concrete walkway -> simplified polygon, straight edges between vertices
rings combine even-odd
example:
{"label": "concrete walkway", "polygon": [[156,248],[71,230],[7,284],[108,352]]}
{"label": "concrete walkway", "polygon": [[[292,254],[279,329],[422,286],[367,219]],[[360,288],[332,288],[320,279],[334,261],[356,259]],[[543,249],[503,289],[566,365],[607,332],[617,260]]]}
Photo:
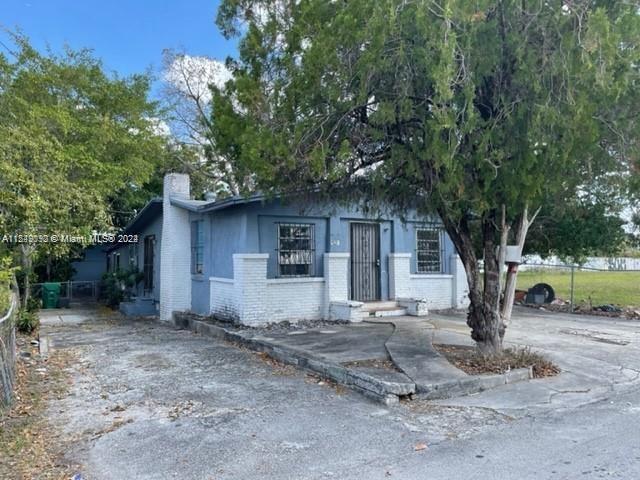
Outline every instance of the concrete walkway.
{"label": "concrete walkway", "polygon": [[386,348],[395,365],[416,383],[418,392],[431,390],[444,383],[455,382],[462,378],[469,377],[466,373],[455,367],[436,351],[432,344],[434,327],[419,321],[414,317],[397,317],[392,319],[384,320],[380,322],[373,319],[372,323],[379,323],[384,322],[392,324],[394,328],[393,332],[385,343]]}

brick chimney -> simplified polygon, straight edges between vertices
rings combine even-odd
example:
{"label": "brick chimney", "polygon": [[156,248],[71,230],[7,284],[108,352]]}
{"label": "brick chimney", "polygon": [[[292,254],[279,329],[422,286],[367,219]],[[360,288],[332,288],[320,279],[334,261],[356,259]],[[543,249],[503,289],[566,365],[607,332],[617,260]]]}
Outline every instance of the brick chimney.
{"label": "brick chimney", "polygon": [[171,204],[171,199],[179,199],[188,200],[190,196],[190,177],[186,174],[170,173],[164,176],[163,189],[163,205],[162,230],[160,248],[160,319],[170,321],[175,311],[185,311],[191,309],[191,270],[190,266],[191,258],[190,219],[188,211],[182,208]]}

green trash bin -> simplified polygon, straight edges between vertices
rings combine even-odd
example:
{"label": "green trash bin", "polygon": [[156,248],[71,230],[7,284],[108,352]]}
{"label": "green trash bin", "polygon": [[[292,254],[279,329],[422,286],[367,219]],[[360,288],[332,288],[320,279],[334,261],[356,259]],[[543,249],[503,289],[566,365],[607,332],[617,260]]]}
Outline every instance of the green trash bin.
{"label": "green trash bin", "polygon": [[43,283],[42,288],[42,303],[44,309],[57,308],[59,299],[61,286],[60,283]]}

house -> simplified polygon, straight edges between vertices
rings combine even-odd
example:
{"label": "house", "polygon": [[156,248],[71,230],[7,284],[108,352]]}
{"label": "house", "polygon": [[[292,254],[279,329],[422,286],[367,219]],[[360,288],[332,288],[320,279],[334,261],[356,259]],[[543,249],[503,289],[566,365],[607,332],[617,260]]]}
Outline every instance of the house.
{"label": "house", "polygon": [[137,305],[152,306],[163,320],[170,320],[175,311],[189,311],[229,319],[247,325],[259,325],[272,322],[323,319],[360,320],[371,312],[422,314],[428,310],[466,307],[468,291],[464,269],[451,241],[437,220],[420,218],[415,212],[406,212],[404,219],[391,215],[373,217],[362,214],[357,207],[343,208],[327,205],[294,205],[279,199],[267,200],[260,195],[204,201],[190,199],[190,178],[183,174],[169,174],[164,178],[163,197],[151,200],[127,226],[123,234],[137,239],[137,243],[119,243],[107,253],[110,270],[131,266],[143,272],[143,279],[137,287]]}

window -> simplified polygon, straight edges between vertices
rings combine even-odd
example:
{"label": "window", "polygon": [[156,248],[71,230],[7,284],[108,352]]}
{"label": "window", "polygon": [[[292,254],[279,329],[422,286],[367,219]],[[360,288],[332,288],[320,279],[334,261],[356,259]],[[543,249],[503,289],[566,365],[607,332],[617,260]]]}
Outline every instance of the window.
{"label": "window", "polygon": [[138,270],[139,261],[138,263],[138,244],[136,243],[131,243],[129,246],[129,268]]}
{"label": "window", "polygon": [[191,274],[203,274],[204,243],[204,236],[203,221],[201,220],[191,222]]}
{"label": "window", "polygon": [[313,275],[313,261],[315,252],[314,245],[314,226],[311,224],[297,224],[283,223],[278,225],[278,275],[282,277],[309,276]]}
{"label": "window", "polygon": [[117,272],[120,270],[120,253],[114,253],[114,271]]}
{"label": "window", "polygon": [[426,228],[418,228],[416,231],[416,247],[417,273],[442,273],[442,237],[443,233],[441,228],[434,226]]}

